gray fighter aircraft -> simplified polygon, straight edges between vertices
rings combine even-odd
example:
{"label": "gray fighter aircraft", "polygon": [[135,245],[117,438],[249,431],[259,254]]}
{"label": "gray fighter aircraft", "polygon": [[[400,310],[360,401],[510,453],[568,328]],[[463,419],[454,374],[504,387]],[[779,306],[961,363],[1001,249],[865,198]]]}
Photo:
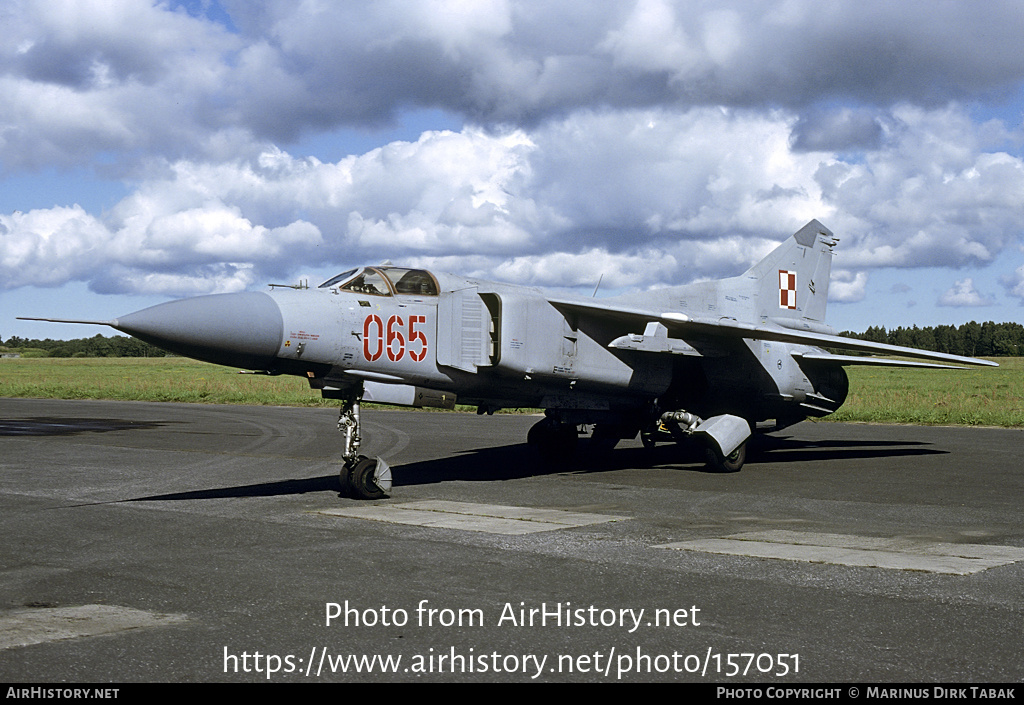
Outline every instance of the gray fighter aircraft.
{"label": "gray fighter aircraft", "polygon": [[[527,442],[546,458],[567,459],[588,427],[594,443],[608,447],[639,434],[646,446],[665,441],[703,443],[710,467],[735,472],[744,464],[747,440],[755,430],[774,430],[837,411],[848,394],[845,366],[859,364],[949,368],[949,363],[995,365],[988,361],[839,337],[824,323],[832,255],[838,239],[818,221],[812,221],[739,277],[606,298],[551,297],[538,289],[388,265],[363,267],[340,274],[314,289],[272,288],[270,292],[209,295],[164,303],[109,321],[31,319],[107,325],[173,352],[209,362],[266,373],[302,376],[325,398],[340,400],[339,428],[344,434],[342,489],[359,498],[380,499],[391,489],[391,470],[383,459],[360,456],[360,402],[368,401],[417,407],[452,407],[457,400],[488,414],[505,407],[543,408],[546,416],[530,430]],[[825,347],[864,353],[882,353],[932,362],[834,354]]]}

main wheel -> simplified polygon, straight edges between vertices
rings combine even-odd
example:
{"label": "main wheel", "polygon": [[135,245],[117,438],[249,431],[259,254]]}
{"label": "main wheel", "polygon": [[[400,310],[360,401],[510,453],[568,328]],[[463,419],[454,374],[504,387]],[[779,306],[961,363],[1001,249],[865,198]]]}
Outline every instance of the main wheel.
{"label": "main wheel", "polygon": [[618,426],[598,424],[594,426],[589,440],[588,447],[588,452],[601,454],[611,452],[623,437],[621,430]]}
{"label": "main wheel", "polygon": [[715,448],[708,447],[706,452],[707,464],[708,469],[718,472],[738,472],[742,467],[746,458],[746,441],[735,450],[727,456],[724,456]]}
{"label": "main wheel", "polygon": [[560,462],[569,460],[575,451],[578,439],[576,427],[570,424],[561,424],[554,420],[546,418],[535,424],[528,433],[527,440],[528,444],[535,449],[545,462]]}

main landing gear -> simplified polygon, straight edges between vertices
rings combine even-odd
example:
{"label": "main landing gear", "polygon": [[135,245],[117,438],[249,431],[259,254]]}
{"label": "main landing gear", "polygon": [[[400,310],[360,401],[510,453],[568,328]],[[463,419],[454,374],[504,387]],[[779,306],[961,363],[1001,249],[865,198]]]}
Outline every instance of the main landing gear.
{"label": "main landing gear", "polygon": [[[680,410],[660,414],[650,426],[640,432],[641,441],[646,448],[652,448],[659,442],[668,441],[695,447],[701,451],[709,470],[721,472],[735,472],[741,469],[746,459],[746,444],[752,432],[747,419],[732,415],[720,415],[704,419],[695,414]],[[528,433],[527,442],[544,462],[555,464],[569,462],[577,449],[579,433],[576,425],[550,411],[548,416],[535,424]],[[612,449],[621,438],[634,438],[637,430],[621,423],[607,422],[595,424],[587,448],[598,457]]]}
{"label": "main landing gear", "polygon": [[547,417],[532,426],[527,434],[527,443],[539,454],[540,458],[546,462],[564,462],[569,460],[573,455],[577,447],[578,437],[577,427],[573,424],[563,423],[554,417]]}
{"label": "main landing gear", "polygon": [[345,436],[343,457],[345,461],[339,475],[342,493],[358,499],[380,499],[386,497],[392,486],[392,476],[390,467],[383,459],[367,457],[358,453],[361,440],[360,431],[360,397],[354,396],[344,400],[338,420],[338,428]]}
{"label": "main landing gear", "polygon": [[719,472],[738,472],[746,461],[746,447],[750,434],[750,424],[740,417],[729,415],[716,416],[706,420],[685,411],[663,413],[652,429],[641,432],[641,441],[646,448],[653,448],[661,437],[681,443],[692,441],[702,442],[705,446],[705,458],[708,469]]}

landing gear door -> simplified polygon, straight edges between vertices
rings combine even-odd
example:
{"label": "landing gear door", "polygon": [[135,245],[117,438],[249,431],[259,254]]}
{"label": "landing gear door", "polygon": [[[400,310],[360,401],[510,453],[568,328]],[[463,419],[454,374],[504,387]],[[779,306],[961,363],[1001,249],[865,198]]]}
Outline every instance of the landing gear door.
{"label": "landing gear door", "polygon": [[438,364],[474,373],[481,367],[493,365],[491,358],[493,327],[492,316],[476,288],[442,294],[439,299],[437,322],[437,360]]}

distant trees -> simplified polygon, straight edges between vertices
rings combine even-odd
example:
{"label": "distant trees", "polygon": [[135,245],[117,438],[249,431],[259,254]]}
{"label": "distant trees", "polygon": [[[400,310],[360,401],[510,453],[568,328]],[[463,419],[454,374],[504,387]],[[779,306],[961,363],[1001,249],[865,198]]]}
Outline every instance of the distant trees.
{"label": "distant trees", "polygon": [[956,327],[948,325],[920,328],[916,326],[909,328],[899,327],[888,331],[883,327],[869,327],[864,333],[844,332],[840,335],[868,341],[885,343],[972,357],[1017,356],[1024,355],[1024,325],[1017,323],[997,323],[989,321],[981,324],[973,321]]}
{"label": "distant trees", "polygon": [[37,351],[42,350],[48,357],[163,357],[169,355],[164,350],[134,338],[122,336],[107,337],[99,334],[92,337],[71,340],[29,339],[13,336],[1,344],[11,352],[17,352],[28,349]]}

